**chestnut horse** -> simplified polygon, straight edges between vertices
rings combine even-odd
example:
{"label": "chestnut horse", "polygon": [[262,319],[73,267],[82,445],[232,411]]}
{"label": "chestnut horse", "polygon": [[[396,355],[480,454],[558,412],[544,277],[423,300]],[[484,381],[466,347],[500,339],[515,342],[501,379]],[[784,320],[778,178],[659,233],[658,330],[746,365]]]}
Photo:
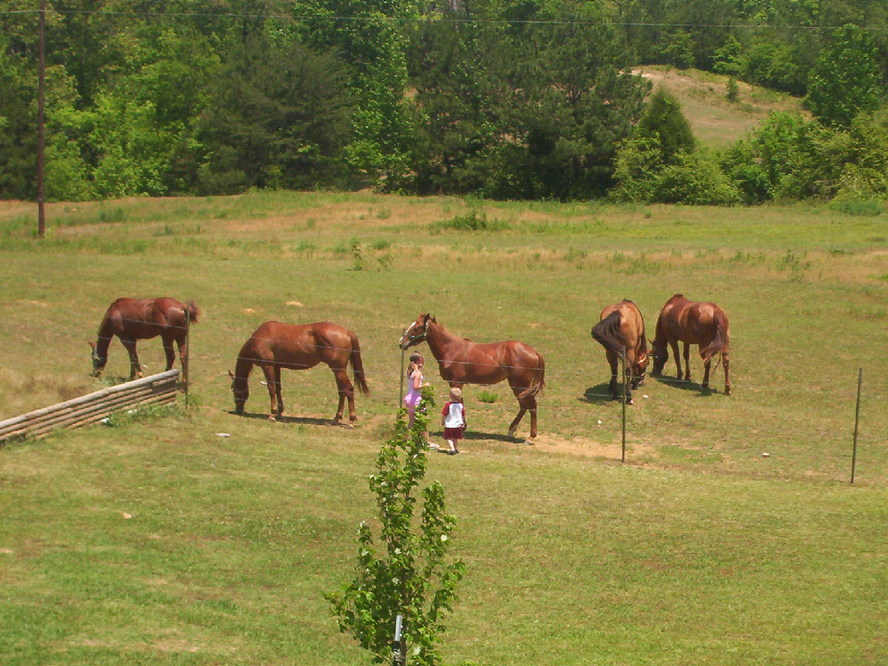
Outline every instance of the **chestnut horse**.
{"label": "chestnut horse", "polygon": [[643,383],[646,370],[649,361],[643,316],[632,300],[624,300],[619,303],[605,307],[600,314],[600,320],[591,330],[591,336],[605,348],[607,360],[610,366],[611,374],[609,389],[615,401],[620,397],[617,391],[617,370],[625,348],[628,384],[626,388],[627,404],[633,404],[631,390],[636,389]]}
{"label": "chestnut horse", "polygon": [[337,423],[342,419],[345,400],[348,400],[350,423],[357,421],[354,399],[354,386],[348,378],[347,369],[351,361],[355,383],[366,396],[369,392],[364,373],[359,342],[355,333],[341,326],[327,321],[295,326],[270,320],[259,326],[241,348],[236,363],[235,374],[230,374],[236,414],[242,414],[249,394],[248,379],[255,364],[264,371],[270,399],[270,410],[269,419],[273,421],[282,415],[284,408],[281,392],[281,368],[302,370],[311,368],[322,362],[331,368],[334,374],[339,394],[338,410],[332,422]]}
{"label": "chestnut horse", "polygon": [[[679,379],[690,380],[689,347],[693,344],[699,345],[699,352],[704,364],[703,389],[709,389],[710,368],[712,357],[720,354],[724,370],[725,379],[724,394],[730,395],[731,387],[729,377],[729,325],[726,313],[717,305],[710,302],[698,302],[690,301],[681,294],[676,294],[667,301],[659,314],[652,354],[654,358],[653,375],[660,375],[669,357],[667,345],[671,346],[677,365],[677,375]],[[685,366],[684,377],[678,351],[678,341],[683,342],[683,355]]]}
{"label": "chestnut horse", "polygon": [[129,353],[131,365],[130,379],[143,376],[136,349],[137,340],[161,337],[166,358],[166,370],[171,370],[175,359],[173,343],[177,344],[181,363],[183,367],[187,341],[187,323],[198,323],[201,311],[193,301],[186,304],[172,298],[164,297],[152,299],[119,298],[109,306],[99,327],[97,343],[89,343],[92,349],[93,376],[99,377],[107,362],[107,354],[112,338],[116,335]]}
{"label": "chestnut horse", "polygon": [[492,343],[477,343],[465,338],[452,335],[429,313],[420,315],[407,329],[400,340],[399,345],[402,350],[425,341],[438,362],[440,375],[452,387],[461,387],[466,383],[491,385],[506,379],[519,403],[519,411],[509,427],[509,435],[513,436],[525,412],[529,410],[531,415],[531,440],[537,436],[537,420],[536,397],[544,386],[545,363],[542,356],[529,345],[515,341]]}

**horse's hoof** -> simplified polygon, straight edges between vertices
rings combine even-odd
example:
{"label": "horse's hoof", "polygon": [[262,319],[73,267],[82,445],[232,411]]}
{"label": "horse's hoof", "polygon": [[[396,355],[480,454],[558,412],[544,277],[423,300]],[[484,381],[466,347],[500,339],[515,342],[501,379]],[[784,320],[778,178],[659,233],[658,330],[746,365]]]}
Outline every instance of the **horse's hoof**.
{"label": "horse's hoof", "polygon": [[276,417],[273,415],[269,415],[268,420],[271,422],[276,422]]}

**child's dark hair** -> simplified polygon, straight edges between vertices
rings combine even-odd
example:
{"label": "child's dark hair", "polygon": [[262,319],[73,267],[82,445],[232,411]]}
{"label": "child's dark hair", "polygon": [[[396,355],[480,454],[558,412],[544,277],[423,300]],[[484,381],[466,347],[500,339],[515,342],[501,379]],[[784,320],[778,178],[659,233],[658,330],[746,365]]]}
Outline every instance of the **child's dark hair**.
{"label": "child's dark hair", "polygon": [[420,362],[424,362],[424,358],[421,353],[417,352],[413,352],[409,358],[409,362],[407,370],[407,377],[411,376],[418,366],[417,364]]}

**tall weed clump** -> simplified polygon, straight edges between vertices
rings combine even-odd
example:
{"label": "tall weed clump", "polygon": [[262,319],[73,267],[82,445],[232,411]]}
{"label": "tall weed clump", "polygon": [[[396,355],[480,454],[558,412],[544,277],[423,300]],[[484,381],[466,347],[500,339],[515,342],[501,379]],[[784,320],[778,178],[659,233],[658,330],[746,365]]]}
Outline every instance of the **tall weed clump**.
{"label": "tall weed clump", "polygon": [[376,460],[377,472],[370,477],[370,488],[375,494],[380,525],[379,546],[382,552],[377,556],[372,528],[364,521],[358,528],[358,553],[354,579],[343,592],[325,595],[331,603],[341,631],[352,633],[362,647],[372,652],[375,664],[392,660],[392,646],[397,616],[402,617],[402,636],[395,656],[400,663],[430,666],[441,663],[436,647],[437,636],[444,630],[444,615],[452,609],[456,585],[463,576],[464,566],[460,560],[448,560],[447,555],[456,518],[446,512],[444,487],[436,481],[422,489],[422,513],[415,521],[416,493],[425,475],[427,462],[425,434],[428,422],[428,408],[434,405],[431,389],[426,387],[412,427],[407,429],[405,409],[399,410],[393,436],[381,449]]}

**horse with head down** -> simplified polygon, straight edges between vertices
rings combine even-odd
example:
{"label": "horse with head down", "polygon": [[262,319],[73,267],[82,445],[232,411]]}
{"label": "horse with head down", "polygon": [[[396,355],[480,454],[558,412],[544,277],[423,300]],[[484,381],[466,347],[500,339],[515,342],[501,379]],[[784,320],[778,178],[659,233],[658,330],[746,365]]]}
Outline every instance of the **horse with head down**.
{"label": "horse with head down", "polygon": [[[699,352],[704,364],[703,390],[709,388],[710,371],[711,361],[714,356],[720,355],[725,377],[724,394],[730,396],[731,388],[729,377],[729,325],[726,313],[717,305],[710,302],[692,302],[681,294],[675,294],[666,303],[660,313],[657,323],[655,340],[653,342],[653,375],[660,375],[669,357],[668,347],[671,347],[677,364],[677,375],[679,379],[690,380],[689,349],[692,344],[699,344]],[[684,376],[678,350],[678,342],[683,342],[683,355],[685,367]]]}
{"label": "horse with head down", "polygon": [[363,369],[360,345],[356,334],[345,327],[326,321],[302,325],[294,325],[273,321],[267,321],[259,326],[243,345],[238,355],[234,374],[230,374],[236,414],[242,414],[249,395],[248,378],[256,364],[264,371],[270,399],[270,409],[269,420],[273,421],[282,415],[284,408],[281,390],[281,369],[305,370],[324,362],[333,371],[339,394],[338,408],[333,423],[339,423],[343,416],[345,401],[348,401],[350,423],[354,424],[357,419],[354,398],[354,386],[348,377],[347,368],[351,363],[355,382],[364,395],[369,393]]}
{"label": "horse with head down", "polygon": [[610,366],[611,374],[609,389],[614,399],[620,399],[617,390],[617,367],[625,349],[626,374],[629,384],[626,388],[627,404],[633,404],[631,390],[637,389],[643,382],[649,360],[643,317],[634,302],[630,300],[624,300],[619,303],[605,307],[600,314],[600,320],[591,330],[592,337],[605,348],[607,360]]}
{"label": "horse with head down", "polygon": [[431,314],[426,313],[420,315],[406,330],[398,343],[402,350],[425,341],[438,362],[440,375],[452,387],[460,388],[466,383],[491,385],[506,379],[519,403],[519,411],[509,427],[509,435],[513,436],[526,411],[530,411],[531,417],[530,439],[537,436],[537,408],[536,397],[544,387],[545,364],[542,356],[529,345],[516,341],[489,343],[478,343],[449,333]]}
{"label": "horse with head down", "polygon": [[151,299],[118,298],[108,308],[99,327],[97,343],[89,343],[92,349],[93,376],[99,376],[107,363],[107,352],[113,337],[117,336],[129,354],[131,365],[130,379],[143,376],[136,349],[137,340],[161,337],[166,358],[166,371],[171,369],[175,359],[173,343],[177,345],[181,364],[184,368],[188,329],[188,323],[197,323],[201,312],[194,302],[183,303],[173,298],[164,297]]}

